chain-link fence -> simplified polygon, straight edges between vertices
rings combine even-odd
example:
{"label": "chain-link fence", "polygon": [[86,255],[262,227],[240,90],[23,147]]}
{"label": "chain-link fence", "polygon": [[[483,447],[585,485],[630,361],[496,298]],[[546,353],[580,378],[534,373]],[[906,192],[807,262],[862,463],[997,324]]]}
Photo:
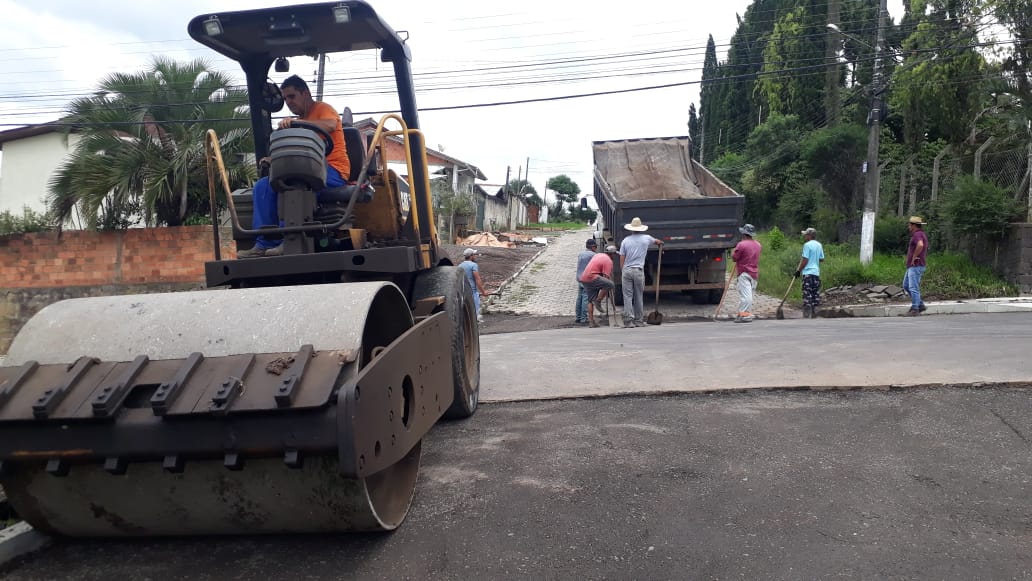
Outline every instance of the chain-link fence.
{"label": "chain-link fence", "polygon": [[1010,193],[1015,200],[1024,202],[1029,208],[1028,220],[1032,221],[1032,187],[1030,183],[1030,160],[1032,156],[1032,144],[1008,144],[997,147],[990,139],[978,148],[961,150],[952,146],[946,146],[934,151],[925,151],[911,156],[899,162],[890,164],[881,175],[881,200],[880,207],[901,217],[913,214],[926,202],[934,203],[954,189],[962,176],[971,176],[996,186]]}

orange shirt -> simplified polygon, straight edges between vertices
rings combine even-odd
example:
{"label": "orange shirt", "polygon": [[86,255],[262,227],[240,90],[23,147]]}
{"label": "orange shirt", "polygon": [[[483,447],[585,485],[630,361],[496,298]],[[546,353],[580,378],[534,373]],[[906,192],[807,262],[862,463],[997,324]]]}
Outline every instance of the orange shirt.
{"label": "orange shirt", "polygon": [[347,153],[342,130],[342,121],[340,116],[333,107],[324,102],[316,101],[302,120],[335,120],[335,128],[331,135],[333,142],[333,149],[327,158],[327,163],[338,170],[344,180],[348,182],[350,173],[350,161]]}

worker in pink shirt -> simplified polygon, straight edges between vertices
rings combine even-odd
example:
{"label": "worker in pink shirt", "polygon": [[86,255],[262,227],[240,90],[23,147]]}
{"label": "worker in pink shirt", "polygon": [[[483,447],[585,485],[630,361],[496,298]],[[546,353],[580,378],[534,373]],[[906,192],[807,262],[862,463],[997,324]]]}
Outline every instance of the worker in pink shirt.
{"label": "worker in pink shirt", "polygon": [[615,284],[612,279],[612,274],[614,266],[613,260],[609,253],[617,253],[617,248],[611,245],[606,247],[606,251],[593,256],[585,268],[579,280],[584,286],[588,294],[588,311],[589,327],[597,328],[599,326],[594,317],[594,312],[598,311],[601,316],[603,311],[602,302],[614,290]]}
{"label": "worker in pink shirt", "polygon": [[759,242],[755,240],[756,230],[752,224],[746,224],[738,230],[742,235],[742,239],[736,246],[732,253],[732,259],[735,263],[738,274],[737,287],[740,299],[738,313],[734,321],[743,323],[750,322],[756,318],[751,312],[754,293],[758,279],[758,265],[762,247]]}

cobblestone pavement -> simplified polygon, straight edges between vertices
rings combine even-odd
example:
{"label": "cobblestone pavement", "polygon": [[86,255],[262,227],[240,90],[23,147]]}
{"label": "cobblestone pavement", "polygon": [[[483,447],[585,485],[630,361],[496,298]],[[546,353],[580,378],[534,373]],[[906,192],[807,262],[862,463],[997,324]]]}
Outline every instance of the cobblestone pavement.
{"label": "cobblestone pavement", "polygon": [[[575,278],[576,257],[591,234],[591,229],[567,232],[550,239],[548,248],[501,291],[500,296],[493,297],[486,310],[490,313],[500,314],[504,313],[539,316],[551,316],[564,315],[573,318],[578,287]],[[694,304],[689,295],[675,292],[661,293],[659,309],[665,319],[711,318],[717,306],[709,304]],[[753,313],[760,318],[774,318],[780,299],[758,293],[754,299]],[[733,284],[720,313],[720,318],[726,318],[736,311],[739,298]],[[801,318],[801,312],[786,305],[784,311],[786,318]],[[645,297],[645,314],[654,310],[654,294]],[[617,307],[618,313],[622,311],[621,307]]]}

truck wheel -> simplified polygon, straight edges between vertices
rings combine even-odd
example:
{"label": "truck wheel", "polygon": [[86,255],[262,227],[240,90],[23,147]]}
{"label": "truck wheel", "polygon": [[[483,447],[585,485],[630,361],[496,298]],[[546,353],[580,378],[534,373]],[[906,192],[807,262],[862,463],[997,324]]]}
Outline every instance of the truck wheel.
{"label": "truck wheel", "polygon": [[710,289],[708,295],[708,302],[711,304],[719,304],[721,300],[724,291],[721,289]]}
{"label": "truck wheel", "polygon": [[413,302],[428,297],[445,296],[445,304],[439,309],[446,312],[451,323],[451,349],[454,384],[454,400],[443,416],[448,419],[467,418],[474,414],[479,403],[480,358],[479,330],[471,288],[462,269],[454,266],[440,266],[419,274],[414,285]]}
{"label": "truck wheel", "polygon": [[689,292],[692,299],[693,304],[708,304],[710,295],[708,290],[694,290]]}

